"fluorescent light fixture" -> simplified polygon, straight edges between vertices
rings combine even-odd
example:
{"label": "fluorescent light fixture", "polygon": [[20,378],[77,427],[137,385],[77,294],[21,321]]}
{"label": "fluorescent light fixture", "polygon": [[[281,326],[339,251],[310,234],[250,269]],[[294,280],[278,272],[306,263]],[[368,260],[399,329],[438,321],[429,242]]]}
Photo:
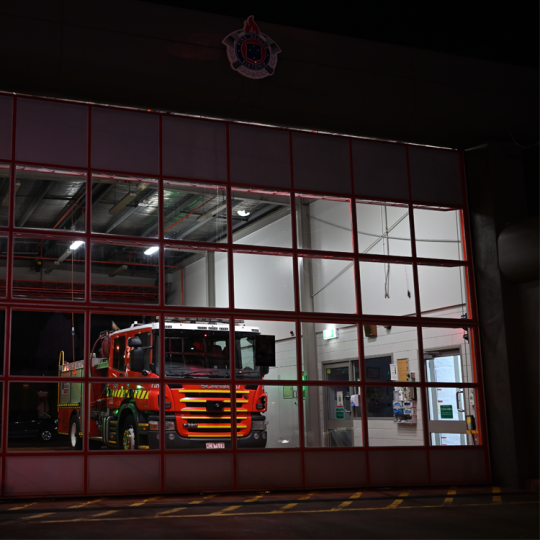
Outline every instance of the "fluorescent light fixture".
{"label": "fluorescent light fixture", "polygon": [[122,265],[109,274],[109,277],[114,277],[127,270],[128,266],[126,265]]}
{"label": "fluorescent light fixture", "polygon": [[338,332],[337,328],[328,328],[330,329],[323,330],[323,338],[324,340],[333,339],[338,337]]}
{"label": "fluorescent light fixture", "polygon": [[69,249],[71,250],[75,250],[84,245],[84,241],[77,240],[79,241],[75,241],[71,244]]}
{"label": "fluorescent light fixture", "polygon": [[46,275],[47,274],[51,273],[54,269],[58,267],[60,263],[59,261],[54,261],[45,271]]}
{"label": "fluorescent light fixture", "polygon": [[239,210],[238,209],[237,214],[242,217],[246,217],[250,215],[250,212],[248,212],[243,210]]}
{"label": "fluorescent light fixture", "polygon": [[149,248],[143,253],[146,255],[151,255],[155,253],[159,250],[159,247],[157,246],[153,246]]}
{"label": "fluorescent light fixture", "polygon": [[109,214],[113,214],[112,215],[116,214],[136,197],[136,193],[134,192],[129,192],[112,208],[109,210]]}
{"label": "fluorescent light fixture", "polygon": [[216,205],[214,208],[198,217],[197,220],[198,222],[205,221],[209,219],[214,215],[226,208],[227,204],[228,203],[224,202],[223,203]]}

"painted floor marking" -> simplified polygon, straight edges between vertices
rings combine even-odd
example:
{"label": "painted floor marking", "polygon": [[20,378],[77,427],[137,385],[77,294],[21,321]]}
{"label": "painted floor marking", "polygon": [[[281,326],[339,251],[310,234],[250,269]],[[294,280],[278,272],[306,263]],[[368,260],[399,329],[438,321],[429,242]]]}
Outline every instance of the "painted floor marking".
{"label": "painted floor marking", "polygon": [[297,506],[298,503],[290,503],[282,507],[279,511],[280,512],[282,512],[294,507]]}
{"label": "painted floor marking", "polygon": [[75,509],[82,508],[88,505],[102,501],[104,499],[95,499],[97,500],[88,501],[79,505],[76,505],[68,507],[68,509]]}
{"label": "painted floor marking", "polygon": [[160,496],[155,496],[157,497],[153,497],[146,499],[143,500],[143,501],[129,505],[131,507],[137,507],[141,506],[150,501],[155,500],[161,498]]}
{"label": "painted floor marking", "polygon": [[331,510],[333,510],[338,511],[343,509],[352,504],[353,501],[343,501],[341,504]]}
{"label": "painted floor marking", "polygon": [[[497,504],[501,504],[502,502],[502,497],[499,495],[493,495],[492,500],[493,498],[493,503]],[[494,494],[496,493],[500,493],[500,487],[495,487],[495,485],[492,489],[492,493]]]}
{"label": "painted floor marking", "polygon": [[157,514],[159,516],[161,516],[174,513],[183,510],[184,510],[188,507],[178,507],[180,508],[176,508],[162,512]]}
{"label": "painted floor marking", "polygon": [[447,494],[447,498],[444,499],[443,505],[447,506],[452,504],[453,500],[453,496],[456,495],[456,490],[449,490]]}
{"label": "painted floor marking", "polygon": [[23,506],[17,507],[13,507],[7,510],[13,511],[20,510],[26,508],[35,504],[36,504],[36,502],[32,502],[32,503],[27,504]]}
{"label": "painted floor marking", "polygon": [[403,501],[403,497],[404,498],[408,496],[408,493],[401,493],[399,496],[399,498],[385,508],[390,509],[394,509],[398,507]]}
{"label": "painted floor marking", "polygon": [[357,499],[361,497],[362,493],[363,492],[358,492],[354,494],[349,498],[352,499]]}
{"label": "painted floor marking", "polygon": [[28,520],[35,519],[47,516],[54,514],[54,512],[49,512],[51,513],[45,513],[28,516],[21,519]]}
{"label": "painted floor marking", "polygon": [[311,492],[306,495],[299,498],[298,500],[308,500],[311,496],[316,494],[318,492],[316,491],[312,492]]}
{"label": "painted floor marking", "polygon": [[[86,521],[119,521],[157,519],[165,519],[194,518],[199,519],[203,517],[216,516],[228,517],[237,516],[269,515],[277,513],[276,511],[262,512],[244,512],[230,513],[234,509],[242,507],[240,506],[233,506],[227,508],[220,512],[216,512],[208,514],[180,514],[176,515],[172,514],[164,516],[159,515],[147,516],[128,516],[100,519],[90,519],[91,515]],[[324,513],[335,512],[335,509],[325,509],[323,510],[293,510],[287,513],[293,514]],[[493,502],[487,503],[472,503],[460,505],[453,505],[447,508],[454,509],[465,507],[494,506]],[[389,507],[374,507],[372,508],[346,508],[342,511],[349,511],[353,512],[358,511],[362,512],[367,511],[379,511],[389,509]],[[434,508],[440,509],[441,505],[429,505],[427,506],[402,506],[396,509],[412,509],[417,510],[421,509]],[[39,521],[39,523],[70,523],[76,521],[83,521],[80,519],[70,519],[66,520],[55,520]],[[515,501],[504,504],[534,504],[538,505],[540,501]],[[51,514],[41,514],[42,517]]]}
{"label": "painted floor marking", "polygon": [[[240,506],[242,505],[238,505],[236,506],[230,506],[220,511],[209,514],[207,515],[221,515],[225,513],[225,512],[229,512],[235,510],[242,507]],[[177,516],[170,516],[173,517],[179,517]]]}
{"label": "painted floor marking", "polygon": [[92,515],[93,516],[89,516],[89,518],[93,518],[105,516],[115,513],[119,512],[119,510],[111,510],[109,511],[108,511]]}
{"label": "painted floor marking", "polygon": [[259,499],[263,497],[263,495],[256,495],[255,497],[245,500],[244,503],[256,502]]}

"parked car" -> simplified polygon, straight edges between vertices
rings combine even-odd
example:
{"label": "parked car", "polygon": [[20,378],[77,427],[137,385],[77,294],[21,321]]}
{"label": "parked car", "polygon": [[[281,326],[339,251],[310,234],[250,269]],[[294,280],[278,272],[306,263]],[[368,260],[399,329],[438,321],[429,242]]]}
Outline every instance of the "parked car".
{"label": "parked car", "polygon": [[52,419],[50,415],[41,411],[34,409],[22,409],[24,410],[11,411],[9,415],[8,438],[26,438],[37,437],[42,441],[46,443],[50,442],[57,434],[57,420]]}

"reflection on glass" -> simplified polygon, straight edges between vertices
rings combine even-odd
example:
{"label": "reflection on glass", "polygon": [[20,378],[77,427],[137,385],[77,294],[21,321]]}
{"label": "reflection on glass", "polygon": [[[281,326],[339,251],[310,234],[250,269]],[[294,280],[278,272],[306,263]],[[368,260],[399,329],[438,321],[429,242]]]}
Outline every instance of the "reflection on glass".
{"label": "reflection on glass", "polygon": [[15,237],[14,242],[13,288],[13,296],[20,297],[69,300],[84,300],[85,264],[86,251],[84,242],[76,239],[66,240],[57,240],[45,238],[27,238]]}
{"label": "reflection on glass", "polygon": [[159,207],[158,187],[158,180],[151,178],[144,178],[101,173],[95,173],[92,177],[92,228],[93,232],[144,237],[152,237],[157,236]]}
{"label": "reflection on glass", "polygon": [[[365,387],[369,442],[369,446],[424,446],[421,396],[417,387],[405,386],[369,386]],[[394,384],[399,385],[401,381],[407,380],[398,363],[398,379]]]}
{"label": "reflection on glass", "polygon": [[364,314],[379,315],[414,316],[416,312],[415,305],[415,295],[412,265],[405,264],[383,263],[360,261],[360,274],[362,298],[362,310]]}
{"label": "reflection on glass", "polygon": [[165,301],[167,305],[206,307],[228,307],[228,259],[226,251],[210,251],[181,249],[165,249],[165,276],[166,282]]}
{"label": "reflection on glass", "polygon": [[[61,395],[70,395],[73,387],[81,387],[77,384],[35,383],[9,383],[8,433],[8,449],[13,450],[29,451],[36,450],[46,451],[57,450],[70,450],[69,441],[66,433],[60,431],[58,422],[59,412],[62,408],[59,400]],[[78,405],[72,404],[80,407],[80,399]]]}
{"label": "reflection on glass", "polygon": [[203,242],[212,242],[227,241],[227,212],[226,191],[225,187],[206,184],[185,183],[166,180],[164,184],[164,235],[165,239],[192,240]]}
{"label": "reflection on glass", "polygon": [[297,195],[296,206],[298,237],[298,247],[304,249],[352,252],[352,236],[350,200],[333,197],[320,197],[313,195]]}
{"label": "reflection on glass", "polygon": [[107,243],[92,243],[92,254],[91,279],[92,283],[91,296],[92,300],[99,301],[149,303],[157,303],[159,296],[159,248],[155,246],[126,245]]}
{"label": "reflection on glass", "polygon": [[289,311],[294,310],[293,264],[291,256],[283,256],[234,252],[233,256],[234,268],[234,275],[235,307],[240,308],[269,310],[278,310]]}
{"label": "reflection on glass", "polygon": [[[363,446],[362,428],[362,400],[359,388],[345,384],[331,386],[306,386],[303,393],[304,405],[305,443],[307,447],[358,447]],[[349,366],[336,364],[325,367],[326,375],[326,380],[337,381],[350,379]]]}
{"label": "reflection on glass", "polygon": [[445,208],[415,207],[414,214],[415,233],[417,256],[424,258],[450,259],[463,260],[463,238],[461,210],[457,210]]}
{"label": "reflection on glass", "polygon": [[86,173],[79,171],[72,171],[36,166],[29,166],[17,165],[16,170],[15,191],[15,226],[45,229],[62,229],[74,231],[85,231],[86,181]]}
{"label": "reflection on glass", "polygon": [[358,247],[359,253],[368,254],[403,256],[412,256],[410,237],[409,210],[408,206],[401,203],[383,203],[379,201],[360,201],[356,203],[357,217]]}
{"label": "reflection on glass", "polygon": [[346,362],[349,376],[354,377],[348,380],[359,380],[358,355],[358,338],[356,325],[331,323],[309,323],[303,322],[301,326],[302,336],[302,372],[304,380],[333,380],[327,378],[327,362]]}
{"label": "reflection on glass", "polygon": [[54,376],[58,376],[58,363],[61,356],[67,361],[72,362],[84,359],[84,315],[79,313],[58,312],[14,311],[12,312],[11,333],[10,364],[10,375]]}
{"label": "reflection on glass", "polygon": [[467,279],[465,267],[456,266],[452,267],[418,265],[418,276],[421,312],[422,316],[430,317],[453,318],[467,318],[467,294],[466,289]]}
{"label": "reflection on glass", "polygon": [[234,243],[262,246],[292,248],[290,197],[288,193],[268,191],[267,190],[232,187],[232,226]]}
{"label": "reflection on glass", "polygon": [[[0,163],[0,226],[8,226],[8,214],[10,202],[10,166],[6,164]],[[20,186],[20,182],[15,184],[17,189]]]}
{"label": "reflection on glass", "polygon": [[342,313],[356,313],[356,308],[354,277],[354,262],[349,260],[323,259],[304,257],[299,257],[299,280],[301,305],[302,311],[309,312]]}

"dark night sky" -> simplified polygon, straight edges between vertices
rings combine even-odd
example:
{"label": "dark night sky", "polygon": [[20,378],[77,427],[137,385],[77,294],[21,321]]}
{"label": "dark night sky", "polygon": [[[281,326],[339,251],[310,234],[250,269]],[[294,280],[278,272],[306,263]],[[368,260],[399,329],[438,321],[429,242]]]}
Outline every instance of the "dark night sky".
{"label": "dark night sky", "polygon": [[538,68],[539,62],[539,5],[537,1],[527,0],[498,2],[481,0],[459,0],[452,2],[423,1],[409,2],[386,1],[370,2],[341,2],[319,4],[303,2],[295,5],[291,2],[258,2],[239,0],[233,2],[181,0],[145,0],[151,2],[243,18],[254,14],[255,20],[377,41]]}

